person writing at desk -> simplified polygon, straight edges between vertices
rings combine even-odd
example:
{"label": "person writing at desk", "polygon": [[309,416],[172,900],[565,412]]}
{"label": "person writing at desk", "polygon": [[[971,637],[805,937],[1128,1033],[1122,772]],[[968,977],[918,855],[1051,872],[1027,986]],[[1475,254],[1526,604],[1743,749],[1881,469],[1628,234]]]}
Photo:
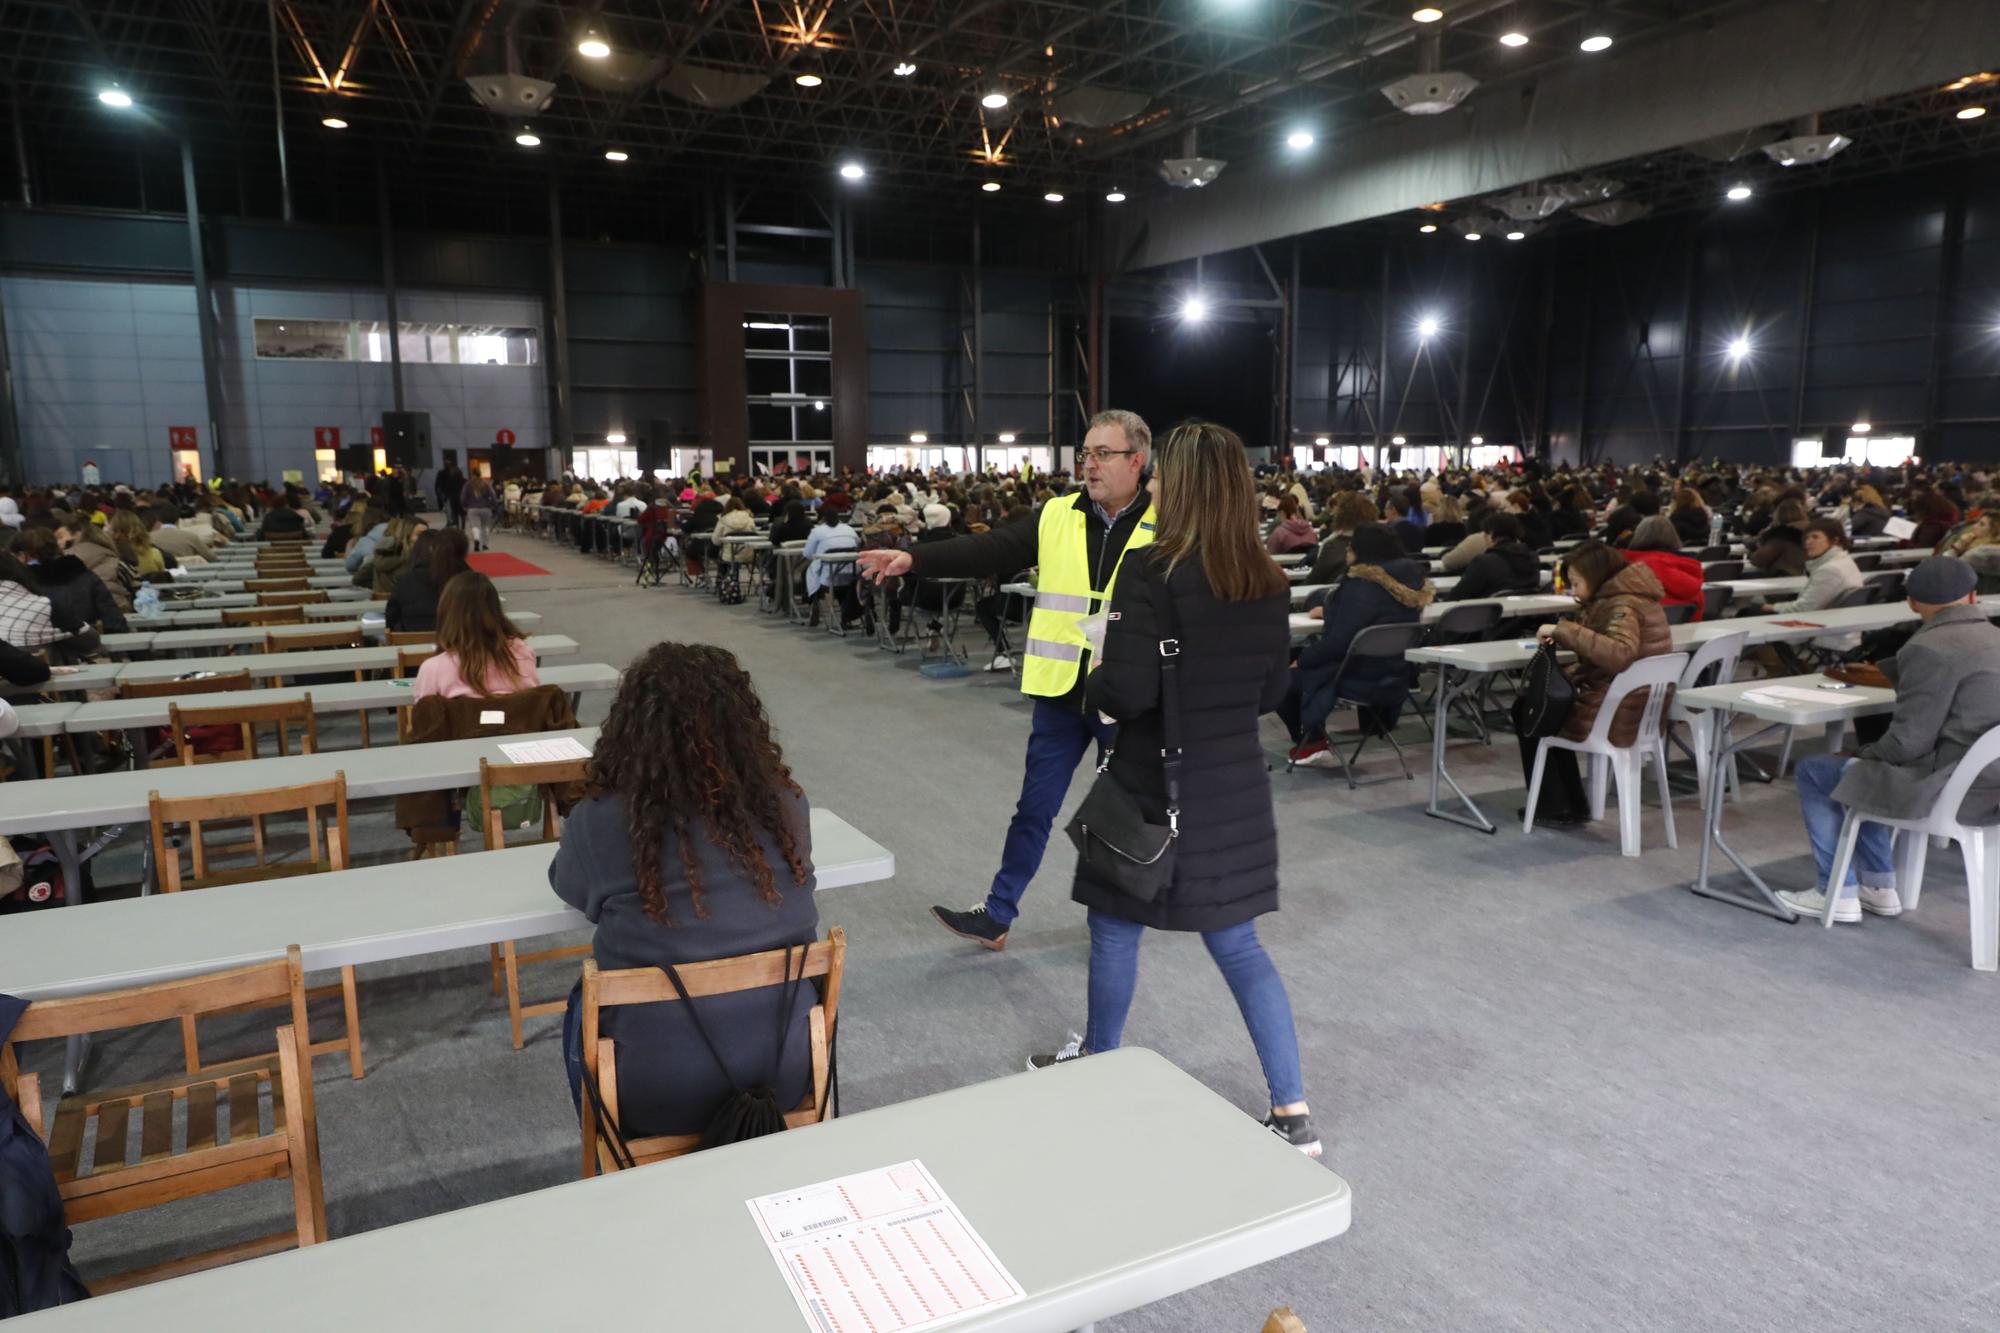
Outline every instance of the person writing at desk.
{"label": "person writing at desk", "polygon": [[[1977,604],[1975,572],[1961,560],[1934,556],[1917,565],[1906,582],[1906,596],[1922,624],[1892,660],[1827,673],[1852,684],[1894,687],[1898,697],[1886,732],[1855,755],[1813,755],[1798,760],[1795,770],[1802,815],[1814,855],[1819,886],[1809,891],[1781,891],[1777,897],[1803,915],[1822,916],[1846,806],[1892,818],[1918,818],[1928,812],[1968,748],[2000,722],[2000,632]],[[1856,924],[1865,912],[1893,917],[1903,910],[1896,887],[1889,830],[1878,823],[1861,823],[1847,883],[1840,886],[1832,920]],[[1971,823],[1989,823],[2000,810],[2000,774],[1991,773],[1972,787],[1958,818]]]}
{"label": "person writing at desk", "polygon": [[1000,577],[1039,565],[1038,596],[1028,627],[1020,689],[1035,700],[1021,794],[1004,843],[1001,864],[985,900],[965,910],[934,905],[931,915],[950,932],[994,950],[1003,949],[1022,897],[1044,854],[1052,825],[1078,763],[1094,740],[1103,749],[1113,730],[1084,705],[1084,687],[1091,649],[1079,623],[1108,604],[1127,554],[1154,541],[1153,508],[1141,486],[1153,446],[1150,429],[1138,414],[1112,409],[1092,418],[1081,453],[1085,490],[1046,502],[1037,523],[1006,524],[987,533],[932,544],[921,550],[864,550],[857,560],[862,575],[878,584],[890,577]]}

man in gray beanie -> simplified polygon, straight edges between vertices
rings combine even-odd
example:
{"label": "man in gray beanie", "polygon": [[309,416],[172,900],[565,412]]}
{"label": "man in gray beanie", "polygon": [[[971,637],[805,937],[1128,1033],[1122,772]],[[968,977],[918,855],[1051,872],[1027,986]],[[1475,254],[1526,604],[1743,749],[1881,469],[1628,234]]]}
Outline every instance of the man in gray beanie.
{"label": "man in gray beanie", "polygon": [[[1958,558],[1934,555],[1915,567],[1904,586],[1909,605],[1923,623],[1892,660],[1842,673],[1856,684],[1889,684],[1898,694],[1887,732],[1853,756],[1817,754],[1798,761],[1796,777],[1802,812],[1818,870],[1818,888],[1780,893],[1779,897],[1798,912],[1817,918],[1824,913],[1831,872],[1846,807],[1901,820],[1926,816],[1966,751],[1988,731],[2000,725],[2000,633],[1976,601],[1976,571]],[[1887,827],[1863,822],[1845,884],[1839,887],[1833,920],[1859,923],[1864,912],[1893,917],[1901,912]],[[1973,784],[1957,817],[1968,823],[1990,823],[2000,811],[2000,765]]]}

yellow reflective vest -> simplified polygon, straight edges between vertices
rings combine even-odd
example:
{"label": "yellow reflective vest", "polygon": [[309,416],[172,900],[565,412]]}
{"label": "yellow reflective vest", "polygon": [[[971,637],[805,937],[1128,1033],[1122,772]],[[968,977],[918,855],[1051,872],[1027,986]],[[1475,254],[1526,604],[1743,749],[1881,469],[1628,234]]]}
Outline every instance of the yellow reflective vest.
{"label": "yellow reflective vest", "polygon": [[1080,663],[1089,646],[1077,623],[1108,602],[1124,559],[1132,550],[1152,543],[1156,525],[1150,501],[1113,564],[1103,589],[1093,587],[1087,540],[1089,496],[1079,491],[1046,503],[1039,519],[1037,596],[1029,623],[1021,689],[1032,697],[1061,698],[1075,686]]}

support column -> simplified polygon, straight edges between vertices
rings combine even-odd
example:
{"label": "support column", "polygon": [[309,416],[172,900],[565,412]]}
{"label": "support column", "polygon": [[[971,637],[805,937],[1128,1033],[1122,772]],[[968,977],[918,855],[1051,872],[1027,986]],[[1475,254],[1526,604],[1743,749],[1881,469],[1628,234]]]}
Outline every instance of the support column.
{"label": "support column", "polygon": [[1795,314],[1797,345],[1791,426],[1791,437],[1796,438],[1804,429],[1804,405],[1816,287],[1817,265],[1822,228],[1823,194],[1816,190],[1812,195],[1812,209],[1808,233],[1804,275],[1800,285],[1800,295]]}
{"label": "support column", "polygon": [[218,332],[207,273],[191,143],[183,137],[180,141],[184,193],[191,259],[191,270],[204,374],[211,454],[209,471],[211,476],[220,477],[228,475],[225,463],[227,454],[221,428],[224,402],[220,378]]}
{"label": "support column", "polygon": [[[553,446],[561,450],[566,462],[573,443],[572,435],[565,258],[559,186],[553,171],[549,178],[548,193],[549,215],[550,288],[546,322],[549,330],[550,410]],[[732,197],[732,216],[730,221],[731,267],[733,277],[734,226]]]}
{"label": "support column", "polygon": [[1390,243],[1384,240],[1381,251],[1380,282],[1378,309],[1377,409],[1375,424],[1375,466],[1382,466],[1383,450],[1388,437],[1389,356],[1390,350],[1389,309],[1391,264]]}
{"label": "support column", "polygon": [[1465,462],[1473,432],[1467,420],[1470,408],[1470,389],[1472,370],[1472,351],[1474,339],[1474,305],[1476,294],[1476,272],[1474,255],[1466,254],[1462,256],[1466,265],[1465,278],[1462,290],[1459,322],[1462,330],[1456,361],[1458,386],[1455,423],[1459,462]]}
{"label": "support column", "polygon": [[1965,230],[1966,194],[1962,178],[1947,201],[1940,251],[1936,299],[1927,374],[1924,412],[1919,440],[1920,457],[1934,457],[1940,454],[1938,430],[1941,413],[1943,381],[1949,356]]}
{"label": "support column", "polygon": [[393,219],[385,170],[379,156],[376,161],[376,184],[378,199],[378,231],[381,242],[381,265],[391,380],[393,410],[399,413],[405,411],[405,397],[400,348],[400,327]]}
{"label": "support column", "polygon": [[21,446],[10,351],[7,339],[4,306],[4,298],[0,296],[0,485],[19,486],[27,481]]}
{"label": "support column", "polygon": [[734,283],[737,279],[737,207],[733,176],[726,176],[724,184],[724,210],[725,280]]}
{"label": "support column", "polygon": [[1281,458],[1290,458],[1294,426],[1299,310],[1302,297],[1300,273],[1300,247],[1295,237],[1290,246],[1290,270],[1283,295],[1282,330],[1280,361],[1281,376],[1279,429],[1277,450]]}
{"label": "support column", "polygon": [[1696,232],[1690,229],[1685,239],[1683,300],[1681,318],[1682,351],[1678,373],[1673,443],[1673,461],[1679,465],[1687,454],[1688,425],[1694,381],[1702,347],[1699,244]]}
{"label": "support column", "polygon": [[[982,448],[986,421],[984,408],[983,327],[983,285],[981,220],[975,212],[972,229],[972,293],[971,330],[973,397],[971,430],[974,470],[978,471],[983,459]],[[1054,352],[1056,332],[1052,324],[1050,331],[1051,352]]]}

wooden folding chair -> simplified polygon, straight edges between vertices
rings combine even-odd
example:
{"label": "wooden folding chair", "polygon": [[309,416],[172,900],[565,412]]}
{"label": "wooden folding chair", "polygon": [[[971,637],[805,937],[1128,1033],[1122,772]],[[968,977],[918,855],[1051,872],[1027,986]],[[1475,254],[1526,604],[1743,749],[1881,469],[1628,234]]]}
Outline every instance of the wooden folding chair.
{"label": "wooden folding chair", "polygon": [[306,577],[262,577],[264,571],[259,569],[260,577],[247,579],[243,583],[243,591],[256,593],[275,592],[289,592],[308,591],[310,586]]}
{"label": "wooden folding chair", "polygon": [[[193,679],[146,681],[121,681],[118,686],[119,697],[123,699],[145,699],[190,694],[206,694],[251,689],[251,679],[247,669]],[[190,668],[198,669],[198,659],[190,659]]]}
{"label": "wooden folding chair", "polygon": [[[660,968],[600,971],[593,959],[585,961],[582,994],[582,1048],[586,1079],[593,1079],[609,1116],[619,1122],[615,1040],[601,1034],[603,1010],[618,1006],[679,1001],[679,995]],[[811,1078],[804,1101],[784,1117],[789,1128],[818,1122],[827,1116],[833,1042],[837,1034],[837,1015],[845,952],[844,929],[831,927],[827,939],[806,947],[802,977],[819,981],[820,1002],[809,1013]],[[796,949],[779,950],[677,966],[677,970],[691,999],[776,986],[801,973]],[[582,1173],[586,1177],[620,1168],[611,1144],[599,1131],[595,1107],[587,1094],[582,1103]],[[635,1166],[690,1153],[700,1146],[699,1134],[624,1139]]]}
{"label": "wooden folding chair", "polygon": [[[190,708],[170,703],[168,731],[178,762],[184,766],[261,758],[258,727],[269,725],[274,732],[277,756],[290,755],[289,734],[291,727],[300,728],[299,754],[317,753],[316,723],[310,693],[298,700],[287,702]],[[212,753],[197,753],[188,734],[195,727],[238,726],[241,743],[234,750]]]}
{"label": "wooden folding chair", "polygon": [[[338,771],[332,779],[298,786],[197,797],[163,799],[157,791],[149,793],[149,812],[154,859],[162,891],[167,893],[347,869],[350,848],[345,774]],[[354,968],[340,968],[340,982],[308,991],[309,999],[340,995],[346,1024],[342,1036],[314,1044],[304,1020],[299,1021],[300,1037],[309,1055],[346,1052],[353,1079],[364,1077]],[[255,863],[224,870],[211,869],[208,859],[221,850],[205,845],[202,829],[204,822],[250,819]],[[304,813],[309,859],[304,862],[273,862],[269,857],[264,821],[267,817],[294,812]],[[203,1072],[195,1021],[191,1016],[183,1020],[183,1045],[189,1074]],[[179,840],[168,837],[168,827],[185,824],[192,871],[182,873]],[[322,830],[321,808],[332,810],[326,827]]]}
{"label": "wooden folding chair", "polygon": [[[550,842],[560,837],[560,819],[557,811],[554,787],[583,782],[589,759],[573,759],[531,764],[494,764],[482,757],[480,768],[480,787],[483,816],[482,833],[486,850],[498,850],[508,845],[499,812],[493,806],[496,787],[534,785],[540,788],[543,815],[539,837],[531,841]],[[521,999],[519,965],[587,956],[592,951],[589,945],[564,946],[518,953],[516,941],[510,940],[490,947],[489,961],[493,994],[500,995],[503,975],[514,1049],[524,1048],[522,1018],[562,1012],[566,1007],[567,998],[524,1005]]]}
{"label": "wooden folding chair", "polygon": [[435,638],[435,631],[417,630],[419,631],[387,631],[382,639],[385,644],[393,646],[401,646],[432,643]]}
{"label": "wooden folding chair", "polygon": [[[414,679],[423,662],[439,653],[432,641],[434,634],[418,634],[417,641],[427,645],[417,649],[406,649],[399,646],[396,665],[392,678],[397,680]],[[411,735],[411,712],[413,704],[400,706],[397,710],[398,734],[399,743],[409,744]]]}
{"label": "wooden folding chair", "polygon": [[[300,949],[292,944],[283,958],[206,975],[29,1005],[0,1050],[0,1081],[48,1147],[68,1223],[74,1225],[268,1179],[289,1180],[294,1210],[292,1229],[133,1270],[94,1284],[95,1295],[323,1240],[327,1235],[313,1084],[299,1043],[307,1021]],[[60,1098],[47,1127],[38,1074],[21,1075],[14,1045],[25,1040],[50,1040],[225,1010],[289,1006],[290,1021],[276,1028],[276,1051],[270,1056],[215,1068],[193,1079],[176,1077]],[[176,1111],[186,1124],[179,1151],[174,1147]],[[263,1129],[261,1104],[268,1090],[271,1129]]]}
{"label": "wooden folding chair", "polygon": [[330,600],[326,589],[312,589],[307,591],[287,592],[260,592],[256,594],[258,607],[300,607],[326,603]]}
{"label": "wooden folding chair", "polygon": [[[293,625],[306,623],[302,606],[294,605],[279,607],[261,605],[255,608],[235,608],[225,609],[221,611],[222,624],[226,627],[263,627],[273,625]],[[258,594],[260,599],[274,594]]]}
{"label": "wooden folding chair", "polygon": [[[302,651],[346,649],[366,647],[368,642],[365,633],[358,628],[351,630],[332,629],[298,634],[266,635],[265,650],[267,654]],[[362,746],[368,749],[372,744],[368,711],[357,710]],[[357,683],[364,681],[369,673],[364,669],[355,669],[351,675]],[[281,682],[287,677],[280,675],[276,680]]]}
{"label": "wooden folding chair", "polygon": [[294,559],[283,559],[275,560],[260,558],[255,562],[254,569],[257,577],[267,579],[274,578],[297,579],[307,578],[312,570],[302,556]]}

